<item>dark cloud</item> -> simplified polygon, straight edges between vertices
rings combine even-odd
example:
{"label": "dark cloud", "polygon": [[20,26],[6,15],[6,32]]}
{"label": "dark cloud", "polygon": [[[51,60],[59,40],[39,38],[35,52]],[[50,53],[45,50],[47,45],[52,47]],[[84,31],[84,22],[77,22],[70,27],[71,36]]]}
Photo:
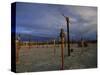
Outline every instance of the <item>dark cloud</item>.
{"label": "dark cloud", "polygon": [[32,4],[26,3],[17,3],[16,10],[16,26],[17,30],[16,28],[17,33],[27,33],[31,35],[35,35],[40,36],[38,35],[47,36],[53,36],[55,37],[59,35],[60,29],[60,28],[64,28],[65,32],[66,30],[67,32],[66,21],[62,15],[62,13],[66,16],[68,16],[70,20],[70,36],[74,38],[76,38],[80,35],[87,37],[88,37],[93,36],[94,39],[95,36],[92,35],[95,35],[97,31],[97,8],[95,7],[78,6],[74,6],[58,5],[42,4],[38,4],[30,3]]}

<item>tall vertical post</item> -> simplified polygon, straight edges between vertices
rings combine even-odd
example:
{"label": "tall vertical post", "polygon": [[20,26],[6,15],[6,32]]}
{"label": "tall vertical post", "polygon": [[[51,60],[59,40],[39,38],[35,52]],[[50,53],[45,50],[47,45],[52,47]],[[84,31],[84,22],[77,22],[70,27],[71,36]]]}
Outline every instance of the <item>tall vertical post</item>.
{"label": "tall vertical post", "polygon": [[37,42],[37,49],[38,47],[38,40]]}
{"label": "tall vertical post", "polygon": [[48,42],[47,40],[46,45],[47,43],[47,49],[49,47]]}
{"label": "tall vertical post", "polygon": [[16,40],[16,64],[20,63],[19,62],[19,56],[20,44],[20,36],[18,36]]}
{"label": "tall vertical post", "polygon": [[64,17],[66,18],[67,26],[67,38],[68,46],[67,44],[68,48],[68,56],[70,56],[70,42],[69,31],[69,18],[68,17]]}
{"label": "tall vertical post", "polygon": [[28,42],[29,48],[30,50],[30,42],[31,42],[29,38],[29,44]]}
{"label": "tall vertical post", "polygon": [[61,43],[61,70],[65,69],[64,68],[64,36],[65,38],[64,30],[62,28],[60,33]]}
{"label": "tall vertical post", "polygon": [[54,46],[54,57],[55,55],[55,40],[53,40]]}
{"label": "tall vertical post", "polygon": [[68,56],[70,56],[70,43],[69,30],[69,17],[67,17],[62,14],[63,17],[65,18],[67,26],[67,39],[68,45],[67,43],[68,51]]}

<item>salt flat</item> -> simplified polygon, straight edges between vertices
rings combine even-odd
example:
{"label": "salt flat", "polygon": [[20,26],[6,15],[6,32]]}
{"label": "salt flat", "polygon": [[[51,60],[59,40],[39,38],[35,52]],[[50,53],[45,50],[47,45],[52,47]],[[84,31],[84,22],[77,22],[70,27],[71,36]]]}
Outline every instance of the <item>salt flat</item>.
{"label": "salt flat", "polygon": [[[19,62],[16,66],[17,73],[18,72],[27,72],[42,71],[60,70],[61,66],[61,48],[59,47],[55,47],[55,55],[54,52],[54,47],[48,46],[50,47],[46,47],[46,46],[44,47],[29,47],[31,48],[25,47],[21,47],[19,54]],[[88,44],[88,47],[77,47],[77,45],[75,44],[71,44],[71,49],[73,49],[73,52],[71,52],[71,56],[68,56],[67,53],[67,46],[64,50],[64,68],[65,70],[74,69],[79,69],[92,68],[96,68],[97,66],[97,44]]]}

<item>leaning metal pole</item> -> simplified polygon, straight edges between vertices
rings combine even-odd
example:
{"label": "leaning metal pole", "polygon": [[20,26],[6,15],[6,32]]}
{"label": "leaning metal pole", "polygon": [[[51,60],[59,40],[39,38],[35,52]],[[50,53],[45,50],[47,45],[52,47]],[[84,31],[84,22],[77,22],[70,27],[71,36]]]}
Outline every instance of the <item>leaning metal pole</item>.
{"label": "leaning metal pole", "polygon": [[65,18],[67,26],[67,41],[68,45],[67,43],[68,51],[68,56],[70,56],[70,43],[69,30],[69,17],[64,16],[64,14],[61,15]]}
{"label": "leaning metal pole", "polygon": [[69,30],[69,18],[67,17],[65,17],[67,25],[67,38],[68,46],[67,44],[68,48],[68,56],[70,56],[70,43]]}

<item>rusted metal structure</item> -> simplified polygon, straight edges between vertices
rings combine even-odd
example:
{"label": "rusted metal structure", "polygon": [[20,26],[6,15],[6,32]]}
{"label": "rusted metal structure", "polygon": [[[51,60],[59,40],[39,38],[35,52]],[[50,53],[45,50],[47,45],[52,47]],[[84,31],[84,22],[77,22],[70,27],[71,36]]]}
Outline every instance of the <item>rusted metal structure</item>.
{"label": "rusted metal structure", "polygon": [[65,17],[67,25],[67,36],[68,48],[68,56],[70,56],[70,43],[69,30],[69,18],[67,17]]}
{"label": "rusted metal structure", "polygon": [[53,40],[54,48],[54,57],[55,55],[55,40]]}
{"label": "rusted metal structure", "polygon": [[65,39],[64,38],[65,36],[64,29],[61,29],[60,33],[61,45],[61,68],[59,69],[63,70],[64,68],[64,43]]}
{"label": "rusted metal structure", "polygon": [[20,37],[19,35],[16,39],[16,64],[20,63],[19,62],[19,51],[21,46],[20,45]]}
{"label": "rusted metal structure", "polygon": [[67,43],[68,51],[68,55],[69,57],[71,52],[70,51],[70,42],[69,29],[69,17],[64,16],[64,14],[61,15],[65,18],[67,27]]}
{"label": "rusted metal structure", "polygon": [[30,50],[31,46],[31,40],[29,38],[29,44],[28,42],[29,48]]}

